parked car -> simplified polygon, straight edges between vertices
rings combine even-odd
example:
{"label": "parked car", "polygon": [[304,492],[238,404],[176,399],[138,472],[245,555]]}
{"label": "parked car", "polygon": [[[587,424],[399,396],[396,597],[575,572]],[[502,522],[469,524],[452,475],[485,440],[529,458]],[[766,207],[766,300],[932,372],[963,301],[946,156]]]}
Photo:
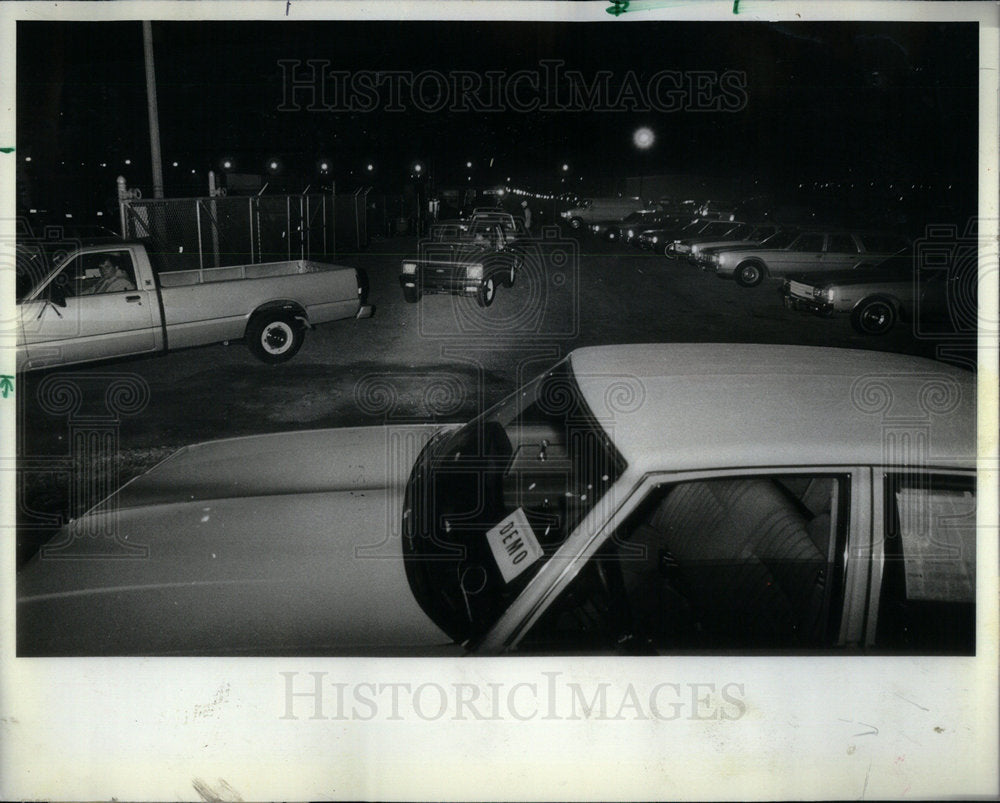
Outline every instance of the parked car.
{"label": "parked car", "polygon": [[[712,652],[974,654],[976,520],[976,385],[972,373],[932,361],[895,354],[809,347],[718,344],[660,344],[582,348],[466,425],[365,427],[244,437],[185,447],[73,522],[23,568],[17,580],[17,655],[395,655]],[[922,449],[906,449],[905,433],[911,425]],[[131,561],[108,548],[131,549]]]}
{"label": "parked car", "polygon": [[623,217],[598,221],[589,225],[589,230],[596,236],[612,241],[627,240],[626,231],[655,227],[673,218],[673,214],[666,210],[662,204],[657,203],[650,207],[631,212]]}
{"label": "parked car", "polygon": [[848,271],[788,277],[783,284],[782,293],[786,307],[810,312],[827,317],[842,313],[849,314],[852,325],[860,334],[877,335],[888,333],[900,320],[913,320],[918,312],[922,318],[935,321],[948,320],[950,308],[949,301],[960,304],[961,300],[949,294],[949,286],[961,280],[960,276],[937,270],[927,276],[920,276],[913,249],[906,249],[868,272]]}
{"label": "parked car", "polygon": [[671,259],[680,258],[687,259],[691,252],[691,247],[694,242],[707,241],[716,241],[728,237],[734,241],[742,238],[743,234],[749,234],[753,227],[749,223],[725,220],[713,220],[696,235],[676,238],[665,245],[664,251],[666,256]]}
{"label": "parked car", "polygon": [[40,259],[41,251],[34,250],[35,257],[18,276],[17,370],[31,370],[243,339],[257,359],[274,364],[288,360],[300,349],[306,329],[330,321],[372,315],[372,307],[361,303],[362,289],[355,269],[304,260],[178,270],[171,270],[170,255],[147,241],[102,240],[74,247],[53,263]]}
{"label": "parked car", "polygon": [[493,304],[498,286],[513,287],[524,256],[515,246],[517,238],[508,233],[507,227],[498,221],[486,219],[473,220],[468,230],[437,224],[431,227],[430,236],[419,244],[418,256],[403,260],[399,279],[405,301],[415,303],[425,294],[442,293],[474,297],[482,308]]}
{"label": "parked car", "polygon": [[703,270],[715,272],[715,268],[718,263],[718,257],[722,252],[737,250],[748,250],[761,248],[772,249],[779,249],[787,247],[799,234],[799,229],[781,227],[778,231],[758,242],[752,240],[721,243],[714,245],[710,243],[700,244],[695,252],[697,265]]}
{"label": "parked car", "polygon": [[667,256],[667,249],[671,247],[674,239],[696,236],[716,221],[696,216],[694,220],[678,221],[656,228],[643,231],[636,238],[637,242],[641,248],[659,252]]}
{"label": "parked car", "polygon": [[802,232],[785,248],[769,248],[751,247],[721,251],[713,257],[716,273],[722,277],[734,277],[740,286],[751,287],[758,285],[767,277],[779,277],[793,273],[826,272],[835,270],[871,268],[908,245],[906,238],[889,234],[856,232],[836,230],[811,230]]}
{"label": "parked car", "polygon": [[634,211],[647,208],[646,202],[637,197],[595,197],[581,200],[578,206],[561,212],[560,216],[574,229],[580,229],[587,225],[600,220],[619,220]]}
{"label": "parked car", "polygon": [[686,255],[689,262],[700,266],[703,259],[702,254],[706,251],[720,246],[725,247],[737,245],[758,245],[781,230],[777,224],[737,224],[718,239],[707,239],[704,233],[685,242],[690,247]]}

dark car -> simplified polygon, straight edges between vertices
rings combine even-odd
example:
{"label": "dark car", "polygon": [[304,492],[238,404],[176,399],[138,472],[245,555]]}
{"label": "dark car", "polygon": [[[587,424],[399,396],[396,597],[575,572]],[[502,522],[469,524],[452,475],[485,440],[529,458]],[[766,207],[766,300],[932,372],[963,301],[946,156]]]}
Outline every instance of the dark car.
{"label": "dark car", "polygon": [[698,217],[693,220],[689,219],[685,222],[678,222],[642,231],[636,238],[640,247],[670,256],[667,249],[671,247],[675,239],[679,239],[696,236],[702,232],[710,225],[717,222],[706,218]]}
{"label": "dark car", "polygon": [[491,220],[473,220],[468,229],[456,224],[438,224],[431,227],[429,238],[420,243],[418,256],[404,260],[401,267],[400,281],[405,301],[416,303],[424,293],[442,293],[474,297],[479,305],[485,307],[493,303],[498,285],[513,286],[523,257],[515,246],[517,237],[500,222]]}

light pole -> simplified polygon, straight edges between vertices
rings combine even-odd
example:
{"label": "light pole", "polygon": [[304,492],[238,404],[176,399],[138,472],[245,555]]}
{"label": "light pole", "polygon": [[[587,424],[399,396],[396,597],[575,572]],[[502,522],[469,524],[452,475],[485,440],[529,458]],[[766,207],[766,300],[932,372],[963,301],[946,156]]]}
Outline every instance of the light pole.
{"label": "light pole", "polygon": [[153,187],[154,198],[164,198],[160,144],[153,44],[150,20],[144,20],[142,24],[144,51],[148,115],[150,135]]}

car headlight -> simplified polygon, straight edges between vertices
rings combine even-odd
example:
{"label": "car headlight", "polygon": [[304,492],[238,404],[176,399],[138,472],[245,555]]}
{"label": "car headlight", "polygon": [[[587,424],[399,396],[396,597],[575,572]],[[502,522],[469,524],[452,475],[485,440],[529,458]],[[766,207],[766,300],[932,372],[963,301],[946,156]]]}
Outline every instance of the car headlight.
{"label": "car headlight", "polygon": [[417,266],[415,262],[402,262],[402,273],[408,275],[412,275],[416,273]]}
{"label": "car headlight", "polygon": [[483,265],[478,263],[467,266],[466,271],[467,278],[477,280],[481,280],[483,276]]}
{"label": "car headlight", "polygon": [[651,242],[654,244],[658,243],[659,239],[657,236],[652,236],[651,238]]}
{"label": "car headlight", "polygon": [[812,294],[815,299],[831,302],[833,299],[833,288],[828,288],[814,287],[812,290]]}
{"label": "car headlight", "polygon": [[628,238],[634,238],[635,234],[633,229],[629,229],[627,233]]}

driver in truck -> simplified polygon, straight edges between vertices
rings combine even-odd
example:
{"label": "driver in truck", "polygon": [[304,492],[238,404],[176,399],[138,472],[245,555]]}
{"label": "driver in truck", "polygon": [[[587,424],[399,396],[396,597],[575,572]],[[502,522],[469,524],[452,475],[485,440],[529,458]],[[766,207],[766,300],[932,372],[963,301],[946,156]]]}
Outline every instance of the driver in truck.
{"label": "driver in truck", "polygon": [[116,260],[112,257],[106,255],[99,264],[101,278],[88,293],[97,294],[134,290],[135,286],[126,273],[119,268]]}

